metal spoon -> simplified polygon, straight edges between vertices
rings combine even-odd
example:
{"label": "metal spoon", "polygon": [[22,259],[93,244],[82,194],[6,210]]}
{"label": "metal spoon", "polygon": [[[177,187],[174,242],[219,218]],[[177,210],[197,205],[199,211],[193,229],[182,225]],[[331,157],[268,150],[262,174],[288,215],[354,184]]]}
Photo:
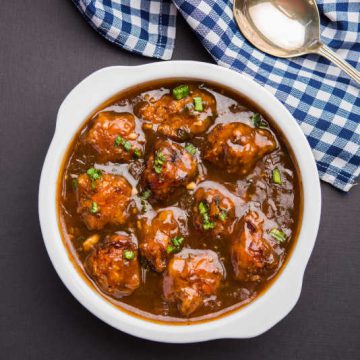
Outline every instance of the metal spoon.
{"label": "metal spoon", "polygon": [[320,18],[317,6],[315,0],[234,0],[234,16],[241,31],[248,41],[252,43],[255,47],[264,52],[277,57],[289,58],[311,53],[315,53],[323,56],[336,65],[350,76],[354,80],[360,84],[360,72],[353,67],[320,41]]}

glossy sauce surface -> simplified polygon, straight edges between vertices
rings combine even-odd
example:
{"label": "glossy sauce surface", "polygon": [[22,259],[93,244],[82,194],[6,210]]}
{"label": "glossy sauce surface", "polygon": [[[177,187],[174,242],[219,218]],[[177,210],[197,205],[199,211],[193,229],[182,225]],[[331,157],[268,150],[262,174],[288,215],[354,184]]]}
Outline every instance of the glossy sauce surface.
{"label": "glossy sauce surface", "polygon": [[[258,113],[257,107],[238,95],[209,84],[186,82],[194,94],[205,98],[204,91],[215,99],[216,103],[198,114],[201,122],[207,121],[206,128],[191,127],[190,135],[166,129],[167,121],[146,120],[150,110],[143,107],[145,103],[152,104],[166,95],[172,97],[172,89],[182,83],[176,82],[166,82],[135,89],[118,96],[92,116],[78,133],[70,146],[59,181],[58,198],[59,219],[64,239],[83,272],[100,292],[115,305],[151,319],[175,322],[194,321],[213,318],[250,302],[263,291],[282,267],[296,238],[301,219],[301,199],[299,179],[296,168],[284,141],[265,114],[261,113],[262,126],[276,140],[276,149],[258,159],[244,173],[227,171],[215,161],[206,160],[204,154],[211,152],[208,136],[218,124],[242,123],[254,129],[254,113]],[[202,292],[201,305],[190,313],[185,313],[172,297],[165,294],[169,291],[169,271],[167,267],[172,258],[178,256],[176,252],[169,254],[163,263],[159,263],[159,271],[154,271],[154,265],[139,251],[136,258],[140,265],[139,285],[132,293],[119,295],[103,291],[88,269],[87,260],[96,247],[107,241],[106,236],[117,234],[129,234],[139,248],[144,238],[144,226],[157,226],[154,219],[160,212],[171,210],[178,226],[171,236],[180,235],[184,240],[182,254],[189,249],[212,251],[211,258],[215,254],[222,269],[218,271],[220,281],[216,291],[212,293]],[[91,168],[99,169],[104,174],[120,175],[125,178],[132,189],[129,203],[125,208],[127,220],[122,224],[108,223],[100,228],[89,228],[79,210],[78,178]],[[149,177],[145,170],[160,143],[166,141],[184,147],[192,143],[196,150],[191,156],[196,160],[196,175],[164,196],[144,198],[143,194],[149,189]],[[99,114],[104,112],[133,114],[135,121],[134,130],[138,136],[132,143],[134,149],[137,145],[141,151],[141,156],[128,156],[123,162],[121,150],[117,161],[109,161],[108,153],[100,155],[93,143],[85,140],[94,125],[94,119],[99,119]],[[261,238],[277,260],[268,270],[255,275],[237,276],[232,257],[236,242],[242,235],[247,242],[246,231],[252,236],[256,233],[257,226],[261,227]],[[210,188],[216,198],[217,192],[226,198],[221,206],[226,210],[226,225],[205,231],[201,226],[202,216],[194,199],[195,195],[204,200]],[[280,241],[270,234],[273,229],[281,229],[285,240]],[[273,176],[274,168],[281,174],[281,184],[274,183]],[[182,114],[192,101],[185,101],[180,110]],[[247,219],[253,214],[259,214],[261,221]],[[168,221],[165,213],[159,223]],[[254,250],[264,254],[264,248]],[[166,118],[166,112],[157,115]],[[176,165],[172,171],[181,169]],[[176,121],[185,121],[181,116]]]}

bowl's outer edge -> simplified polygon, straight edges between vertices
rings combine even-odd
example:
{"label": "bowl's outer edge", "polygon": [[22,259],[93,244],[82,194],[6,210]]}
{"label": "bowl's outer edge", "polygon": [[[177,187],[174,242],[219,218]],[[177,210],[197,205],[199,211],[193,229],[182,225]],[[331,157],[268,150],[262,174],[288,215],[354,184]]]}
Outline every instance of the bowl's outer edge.
{"label": "bowl's outer edge", "polygon": [[[174,343],[187,343],[222,338],[248,338],[257,336],[268,330],[288,314],[295,305],[300,295],[304,272],[315,242],[320,220],[321,204],[320,184],[314,159],[310,148],[302,131],[286,108],[268,91],[250,79],[234,71],[210,64],[190,61],[170,61],[137,66],[116,66],[101,69],[88,76],[71,91],[59,108],[55,133],[47,154],[41,174],[39,193],[39,213],[41,229],[48,254],[57,272],[65,285],[84,307],[111,326],[135,336],[155,341]],[[301,169],[304,195],[304,211],[303,224],[298,241],[287,265],[278,278],[266,293],[239,311],[213,321],[189,326],[158,324],[137,318],[119,310],[105,300],[85,283],[70,260],[59,233],[56,215],[56,183],[59,169],[68,144],[73,135],[90,113],[94,109],[116,93],[133,85],[158,79],[171,78],[181,78],[205,79],[222,84],[241,92],[267,106],[271,107],[269,113],[276,113],[280,117],[272,116],[290,140]],[[69,133],[69,118],[74,120],[73,129]]]}

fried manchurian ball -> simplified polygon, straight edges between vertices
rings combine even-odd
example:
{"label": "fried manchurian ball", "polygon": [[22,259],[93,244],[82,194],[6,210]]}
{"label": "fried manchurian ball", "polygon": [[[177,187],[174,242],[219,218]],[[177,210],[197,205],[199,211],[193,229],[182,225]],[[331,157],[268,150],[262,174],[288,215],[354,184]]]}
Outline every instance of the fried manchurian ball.
{"label": "fried manchurian ball", "polygon": [[164,275],[163,287],[165,300],[176,303],[180,312],[187,317],[189,316],[203,305],[209,297],[216,296],[218,290],[222,279],[224,275],[223,267],[216,253],[210,250],[202,250],[184,249],[170,260],[166,273]]}
{"label": "fried manchurian ball", "polygon": [[112,235],[108,235],[103,242],[97,244],[86,259],[85,268],[87,272],[101,290],[107,294],[116,298],[131,294],[140,284],[140,268],[138,260],[138,252],[136,242],[132,236],[126,233],[117,233]]}
{"label": "fried manchurian ball", "polygon": [[165,199],[178,188],[187,185],[197,174],[197,159],[182,146],[176,143],[169,141],[160,141],[155,146],[154,153],[150,155],[143,176],[145,181],[152,192],[153,197],[159,200]]}
{"label": "fried manchurian ball", "polygon": [[170,209],[160,210],[152,219],[145,218],[141,219],[139,224],[140,242],[140,247],[141,255],[145,257],[155,271],[160,272],[165,271],[168,260],[172,255],[172,254],[181,250],[185,240],[181,233],[180,221],[184,221],[178,217],[183,213]]}
{"label": "fried manchurian ball", "polygon": [[208,142],[204,156],[205,159],[224,169],[229,173],[235,173],[243,176],[248,174],[254,167],[257,161],[267,154],[275,150],[277,145],[275,140],[271,132],[265,129],[261,129],[253,128],[243,123],[233,122],[234,123],[220,124],[214,127],[206,138]]}
{"label": "fried manchurian ball", "polygon": [[[214,96],[209,92],[203,89],[197,89],[190,90],[188,96],[178,100],[171,94],[166,94],[156,101],[148,101],[144,103],[139,107],[138,114],[145,121],[152,123],[157,131],[159,133],[174,140],[181,141],[185,140],[193,136],[203,133],[209,128],[216,116],[216,101]],[[195,101],[201,102],[201,111],[196,111]]]}
{"label": "fried manchurian ball", "polygon": [[233,200],[228,196],[226,196],[221,186],[217,186],[217,188],[205,187],[201,187],[196,190],[194,196],[193,219],[195,228],[200,231],[203,231],[214,236],[220,235],[225,236],[230,234],[235,216],[235,209]]}
{"label": "fried manchurian ball", "polygon": [[98,161],[103,162],[111,161],[114,162],[128,162],[133,159],[136,159],[142,156],[144,149],[144,141],[139,141],[140,134],[136,132],[135,119],[133,115],[129,113],[120,113],[109,111],[105,111],[97,114],[90,129],[85,135],[83,142],[93,147],[98,154]]}
{"label": "fried manchurian ball", "polygon": [[103,173],[100,169],[91,168],[86,173],[79,176],[77,182],[77,211],[80,215],[89,230],[102,229],[106,224],[115,225],[121,225],[125,223],[129,216],[129,208],[131,201],[132,188],[128,181],[122,176]]}
{"label": "fried manchurian ball", "polygon": [[260,281],[265,275],[278,266],[278,257],[272,246],[263,236],[263,225],[264,221],[258,213],[254,211],[249,211],[243,218],[238,229],[233,234],[231,238],[231,247],[230,249],[232,265],[236,279],[242,281]]}

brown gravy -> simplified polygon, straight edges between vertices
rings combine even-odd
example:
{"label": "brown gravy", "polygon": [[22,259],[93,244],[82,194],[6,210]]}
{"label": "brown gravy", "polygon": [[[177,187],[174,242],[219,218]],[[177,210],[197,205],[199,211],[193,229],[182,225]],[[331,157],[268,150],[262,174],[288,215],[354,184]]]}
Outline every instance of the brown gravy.
{"label": "brown gravy", "polygon": [[[176,192],[163,201],[146,201],[146,214],[140,196],[146,188],[142,176],[149,154],[153,153],[156,141],[164,136],[153,130],[144,129],[145,122],[140,118],[138,108],[144,100],[152,97],[156,99],[170,92],[174,87],[185,82],[176,81],[161,82],[143,85],[117,95],[102,106],[86,121],[74,138],[65,157],[63,167],[59,175],[58,190],[58,205],[59,222],[64,240],[81,271],[99,292],[116,306],[129,312],[152,320],[176,323],[186,323],[213,319],[248,304],[266,289],[280,271],[287,259],[298,234],[302,215],[301,184],[296,164],[290,149],[282,135],[263,111],[250,101],[235,93],[212,84],[184,81],[194,88],[201,88],[212,94],[216,100],[217,114],[210,127],[204,133],[198,134],[180,143],[193,144],[198,150],[198,172],[201,176],[201,185],[228,192],[234,201],[236,222],[239,222],[249,210],[256,210],[264,216],[264,237],[272,247],[279,260],[277,266],[256,281],[240,281],[235,279],[230,254],[230,241],[228,237],[209,238],[207,231],[202,232],[195,228],[192,219],[194,191],[185,189]],[[84,264],[90,252],[83,249],[83,242],[94,234],[99,234],[102,242],[105,236],[122,230],[138,237],[138,219],[144,216],[153,216],[158,210],[168,208],[185,213],[187,217],[187,225],[182,232],[186,240],[184,248],[213,250],[219,256],[224,268],[224,277],[216,295],[209,297],[204,304],[189,316],[182,314],[175,303],[165,299],[163,293],[163,273],[154,272],[147,262],[141,259],[141,285],[129,295],[115,298],[103,292],[85,271]],[[252,171],[245,176],[227,173],[211,162],[202,159],[207,134],[217,125],[238,122],[254,127],[251,117],[255,113],[260,113],[267,123],[267,128],[277,141],[277,149],[258,160]],[[99,230],[89,230],[78,212],[78,203],[73,179],[94,167],[106,173],[122,175],[138,193],[132,195],[133,207],[137,212],[130,211],[128,220],[122,225],[107,225]],[[135,114],[136,131],[145,145],[143,157],[126,163],[110,162],[98,162],[98,153],[81,141],[92,126],[97,114],[106,111]],[[274,228],[280,228],[287,240],[280,243],[268,233]],[[278,168],[282,178],[281,185],[273,183],[273,169]]]}

